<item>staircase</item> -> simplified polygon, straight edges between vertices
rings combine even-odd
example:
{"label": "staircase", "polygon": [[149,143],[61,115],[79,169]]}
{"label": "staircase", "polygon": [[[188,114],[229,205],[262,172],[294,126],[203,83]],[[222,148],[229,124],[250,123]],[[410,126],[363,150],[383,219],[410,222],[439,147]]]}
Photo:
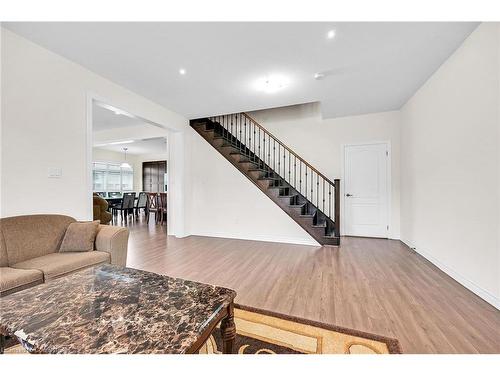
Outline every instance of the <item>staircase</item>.
{"label": "staircase", "polygon": [[336,179],[332,182],[270,133],[248,115],[244,113],[225,115],[191,120],[190,125],[231,163],[282,209],[317,241],[322,245],[340,245],[340,180]]}

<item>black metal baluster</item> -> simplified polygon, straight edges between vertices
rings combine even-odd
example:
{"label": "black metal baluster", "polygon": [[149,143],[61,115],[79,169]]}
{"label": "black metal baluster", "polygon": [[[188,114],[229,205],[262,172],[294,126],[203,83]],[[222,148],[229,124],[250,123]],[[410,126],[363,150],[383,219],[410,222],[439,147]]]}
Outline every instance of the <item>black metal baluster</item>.
{"label": "black metal baluster", "polygon": [[233,145],[234,144],[233,137],[233,115],[230,115],[231,117],[230,116],[231,120],[231,134],[230,138],[231,142],[229,142]]}
{"label": "black metal baluster", "polygon": [[296,182],[296,155],[294,155],[294,187],[295,189],[297,185]]}
{"label": "black metal baluster", "polygon": [[328,196],[329,202],[329,212],[328,214],[331,219],[331,211],[332,213],[331,204],[331,185],[329,182],[329,198]]}
{"label": "black metal baluster", "polygon": [[[261,130],[259,126],[258,133],[258,140],[259,144],[258,145],[258,157],[260,161],[262,161],[261,148]],[[259,167],[261,164],[262,163],[259,163]]]}
{"label": "black metal baluster", "polygon": [[281,175],[281,165],[280,150],[281,146],[280,148],[280,143],[278,143],[278,175]]}
{"label": "black metal baluster", "polygon": [[267,164],[269,167],[269,169],[271,165],[270,152],[271,146],[271,142],[269,134],[268,135],[267,137],[268,141],[267,147],[268,149],[267,151],[268,155],[267,154],[268,159]]}
{"label": "black metal baluster", "polygon": [[309,166],[305,165],[305,195],[306,199],[308,198],[307,195],[308,195],[307,176],[308,167]]}
{"label": "black metal baluster", "polygon": [[323,184],[322,194],[323,208],[323,212],[325,212],[325,180],[326,179],[322,178]]}
{"label": "black metal baluster", "polygon": [[242,118],[241,118],[242,116],[240,112],[239,119],[239,146],[240,154],[242,151]]}
{"label": "black metal baluster", "polygon": [[254,157],[256,156],[256,145],[255,147],[257,137],[256,136],[256,125],[254,121],[253,139],[253,143],[254,151],[253,149]]}
{"label": "black metal baluster", "polygon": [[316,189],[316,193],[317,203],[316,205],[319,209],[319,175],[316,173],[317,178],[316,179],[317,184]]}
{"label": "black metal baluster", "polygon": [[[285,178],[286,180],[286,156],[285,154],[286,150],[284,146],[283,145],[284,150],[283,151],[283,175]],[[288,182],[290,182],[289,180]]]}
{"label": "black metal baluster", "polygon": [[313,196],[314,198],[313,189],[314,189],[313,186],[313,172],[311,169],[311,197],[310,201],[313,202]]}
{"label": "black metal baluster", "polygon": [[302,175],[302,162],[299,158],[298,167],[298,171],[299,183],[298,188],[299,186],[299,191],[302,195],[303,194],[302,183],[303,180]]}
{"label": "black metal baluster", "polygon": [[291,164],[291,155],[289,151],[288,154],[288,175],[289,183],[291,183],[291,168],[290,170]]}
{"label": "black metal baluster", "polygon": [[276,159],[275,154],[276,156],[275,149],[275,142],[276,144],[274,137],[273,138],[273,169],[275,172],[276,168]]}

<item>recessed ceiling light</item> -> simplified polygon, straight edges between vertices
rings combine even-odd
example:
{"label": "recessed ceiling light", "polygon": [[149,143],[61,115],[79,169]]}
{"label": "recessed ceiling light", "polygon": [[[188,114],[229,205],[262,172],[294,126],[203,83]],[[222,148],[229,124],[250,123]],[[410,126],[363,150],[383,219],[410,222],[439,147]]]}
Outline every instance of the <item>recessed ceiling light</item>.
{"label": "recessed ceiling light", "polygon": [[327,37],[329,39],[333,39],[335,37],[336,33],[337,32],[333,29],[329,31],[328,30]]}
{"label": "recessed ceiling light", "polygon": [[317,72],[319,73],[315,73],[314,75],[314,79],[319,80],[323,79],[325,76],[325,74],[323,73]]}
{"label": "recessed ceiling light", "polygon": [[274,74],[275,75],[270,75],[262,78],[256,81],[255,87],[258,91],[262,91],[268,93],[274,93],[288,86],[290,81],[288,78],[282,75],[278,75]]}
{"label": "recessed ceiling light", "polygon": [[186,74],[186,70],[182,68],[180,69],[179,70],[179,74],[181,75],[185,75]]}

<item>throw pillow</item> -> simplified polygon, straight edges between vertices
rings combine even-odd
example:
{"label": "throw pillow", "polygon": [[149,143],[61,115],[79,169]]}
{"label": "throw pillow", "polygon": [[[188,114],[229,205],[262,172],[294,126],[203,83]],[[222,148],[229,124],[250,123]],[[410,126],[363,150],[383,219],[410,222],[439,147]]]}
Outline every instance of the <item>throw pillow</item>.
{"label": "throw pillow", "polygon": [[59,252],[85,252],[94,250],[94,244],[100,222],[99,219],[95,221],[87,222],[76,222],[69,225],[65,233]]}

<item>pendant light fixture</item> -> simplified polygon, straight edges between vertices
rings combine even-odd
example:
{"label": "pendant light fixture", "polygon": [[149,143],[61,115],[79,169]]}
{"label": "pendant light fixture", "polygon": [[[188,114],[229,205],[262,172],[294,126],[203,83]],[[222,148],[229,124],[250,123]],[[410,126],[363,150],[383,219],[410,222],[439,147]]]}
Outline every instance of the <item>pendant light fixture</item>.
{"label": "pendant light fixture", "polygon": [[125,158],[124,162],[119,166],[122,168],[126,168],[131,169],[131,165],[128,163],[127,162],[127,152],[128,148],[124,147],[123,149]]}

